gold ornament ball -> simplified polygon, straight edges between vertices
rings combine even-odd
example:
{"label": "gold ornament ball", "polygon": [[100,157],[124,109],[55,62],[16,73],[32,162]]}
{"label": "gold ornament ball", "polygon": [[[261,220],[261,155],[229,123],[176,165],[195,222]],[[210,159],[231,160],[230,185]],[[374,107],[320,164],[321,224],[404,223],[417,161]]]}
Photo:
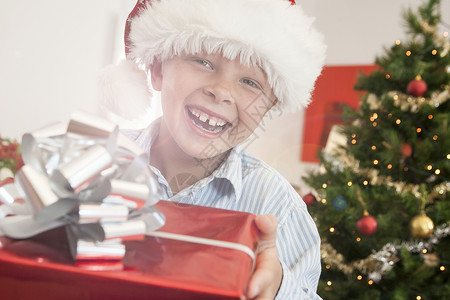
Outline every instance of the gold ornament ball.
{"label": "gold ornament ball", "polygon": [[410,222],[410,230],[413,235],[414,236],[418,238],[425,238],[429,237],[432,233],[434,228],[434,224],[432,220],[427,216],[423,214],[424,215],[419,215],[414,217]]}

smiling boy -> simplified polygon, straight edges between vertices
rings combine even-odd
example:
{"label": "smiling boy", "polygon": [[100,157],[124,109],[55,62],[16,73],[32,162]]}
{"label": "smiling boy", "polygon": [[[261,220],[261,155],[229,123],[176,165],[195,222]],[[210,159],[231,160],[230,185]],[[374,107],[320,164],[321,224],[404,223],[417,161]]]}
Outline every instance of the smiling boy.
{"label": "smiling boy", "polygon": [[[210,175],[229,153],[228,151],[250,136],[256,128],[264,115],[277,101],[262,69],[258,67],[242,65],[238,59],[230,60],[225,58],[220,54],[208,54],[201,52],[194,55],[183,54],[161,62],[156,60],[151,67],[151,77],[153,89],[161,92],[163,115],[158,136],[152,146],[151,164],[159,169],[163,173],[165,178],[175,178],[181,173],[187,172],[192,175],[180,187],[180,182],[170,185],[173,195],[181,189],[193,184],[199,179]],[[252,107],[266,107],[262,114],[249,114]],[[205,149],[215,149],[212,153]]]}
{"label": "smiling boy", "polygon": [[307,105],[316,79],[323,65],[325,48],[320,35],[311,26],[312,22],[292,0],[154,0],[139,1],[127,21],[125,36],[128,63],[142,64],[149,75],[153,89],[160,93],[163,115],[144,130],[129,133],[149,154],[150,167],[157,177],[162,189],[163,198],[172,201],[256,213],[256,224],[260,232],[260,239],[255,270],[250,280],[247,295],[253,299],[320,299],[316,292],[320,271],[320,240],[316,227],[300,197],[286,180],[272,168],[245,152],[242,143],[249,139],[269,111],[276,108],[283,113]]}

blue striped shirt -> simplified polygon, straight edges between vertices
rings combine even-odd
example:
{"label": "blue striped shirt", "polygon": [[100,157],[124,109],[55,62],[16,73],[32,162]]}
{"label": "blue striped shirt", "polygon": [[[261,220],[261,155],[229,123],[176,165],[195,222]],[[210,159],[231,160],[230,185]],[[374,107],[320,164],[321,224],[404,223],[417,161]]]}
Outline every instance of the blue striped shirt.
{"label": "blue striped shirt", "polygon": [[[309,214],[305,204],[298,194],[281,174],[260,160],[246,153],[240,145],[232,149],[227,159],[209,176],[198,181],[191,186],[174,195],[167,181],[155,167],[149,166],[157,177],[162,189],[162,199],[171,201],[252,213],[257,214],[272,214],[278,219],[277,244],[277,250],[283,270],[283,280],[276,299],[320,299],[316,292],[321,270],[320,257],[320,240],[316,225]],[[153,139],[157,136],[161,120],[156,120],[145,130],[124,132],[138,143],[149,155]]]}

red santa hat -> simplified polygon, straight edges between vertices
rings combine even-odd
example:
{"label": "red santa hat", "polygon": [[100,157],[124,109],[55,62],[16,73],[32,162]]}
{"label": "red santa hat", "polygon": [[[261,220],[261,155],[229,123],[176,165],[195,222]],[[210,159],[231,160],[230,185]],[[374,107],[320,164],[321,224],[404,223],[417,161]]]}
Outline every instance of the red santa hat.
{"label": "red santa hat", "polygon": [[301,7],[292,0],[150,0],[140,0],[128,17],[125,30],[125,43],[128,62],[143,65],[146,72],[155,59],[163,61],[182,53],[194,54],[203,51],[210,53],[219,52],[228,59],[240,59],[241,63],[258,65],[264,70],[268,77],[269,82],[277,98],[280,111],[291,112],[308,105],[315,82],[324,64],[326,48],[321,34],[312,27],[313,19],[305,15]]}

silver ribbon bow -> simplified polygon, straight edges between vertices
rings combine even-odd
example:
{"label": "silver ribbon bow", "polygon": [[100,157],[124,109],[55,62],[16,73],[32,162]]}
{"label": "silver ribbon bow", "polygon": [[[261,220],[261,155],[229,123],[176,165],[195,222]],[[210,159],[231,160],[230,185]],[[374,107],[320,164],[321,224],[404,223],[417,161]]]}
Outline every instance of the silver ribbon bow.
{"label": "silver ribbon bow", "polygon": [[138,145],[121,133],[116,125],[100,118],[81,112],[73,113],[69,124],[55,124],[34,132],[24,134],[21,145],[23,159],[25,164],[15,176],[15,182],[0,187],[0,229],[0,234],[17,239],[28,238],[57,227],[65,226],[72,255],[75,260],[88,260],[92,259],[121,260],[125,254],[124,240],[139,240],[163,226],[165,222],[165,216],[153,206],[159,201],[160,192],[158,183],[148,168],[148,157]]}

